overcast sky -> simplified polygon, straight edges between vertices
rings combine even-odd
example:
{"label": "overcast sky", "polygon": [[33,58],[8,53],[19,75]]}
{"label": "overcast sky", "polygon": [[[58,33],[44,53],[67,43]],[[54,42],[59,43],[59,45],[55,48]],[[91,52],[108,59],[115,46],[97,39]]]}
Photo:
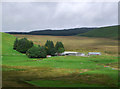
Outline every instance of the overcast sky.
{"label": "overcast sky", "polygon": [[11,31],[29,31],[36,30],[51,29],[55,29],[57,30],[66,28],[70,28],[87,27],[99,27],[112,25],[116,25],[118,24],[117,19],[118,21],[118,3],[116,2],[99,2],[95,3],[85,2],[84,3],[78,2],[15,2],[4,2],[2,5],[2,31],[6,32]]}

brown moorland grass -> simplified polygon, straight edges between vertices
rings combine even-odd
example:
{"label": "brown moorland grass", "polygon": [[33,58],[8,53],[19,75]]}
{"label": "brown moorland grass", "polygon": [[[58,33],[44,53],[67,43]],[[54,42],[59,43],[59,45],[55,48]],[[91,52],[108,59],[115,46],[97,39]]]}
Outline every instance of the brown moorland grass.
{"label": "brown moorland grass", "polygon": [[[107,82],[110,80],[110,77],[106,75],[100,74],[94,74],[90,75],[86,74],[82,75],[79,73],[83,73],[88,71],[90,70],[84,69],[80,69],[75,71],[71,73],[65,72],[67,70],[65,69],[58,68],[60,69],[53,68],[49,68],[35,67],[26,67],[16,66],[12,67],[8,66],[3,66],[4,68],[8,68],[8,70],[11,68],[15,68],[19,69],[23,68],[27,70],[21,71],[3,71],[3,87],[10,87],[8,86],[15,87],[36,87],[27,83],[25,83],[25,81],[42,80],[53,80],[53,81],[57,80],[61,81],[65,81],[69,83],[77,83],[82,84],[80,83],[91,84],[106,85],[110,87],[112,87],[116,86],[116,81],[112,80],[114,81]],[[70,71],[72,71],[71,68]],[[104,82],[103,80],[104,78]]]}
{"label": "brown moorland grass", "polygon": [[28,40],[32,40],[34,43],[35,44],[40,45],[44,45],[47,40],[52,40],[55,44],[58,40],[59,41],[63,42],[64,45],[66,50],[71,51],[86,52],[86,53],[92,51],[99,51],[103,53],[110,54],[110,55],[113,54],[117,54],[118,50],[118,41],[116,40],[105,38],[95,38],[91,37],[93,38],[88,37],[72,36],[52,36],[36,35],[17,35],[17,34],[13,36],[20,38],[25,38],[23,37],[30,39]]}
{"label": "brown moorland grass", "polygon": [[[24,87],[22,86],[27,87],[36,87],[25,82],[24,81],[24,80],[28,81],[41,79],[45,79],[50,80],[48,79],[56,80],[56,78],[62,78],[64,76],[68,76],[70,74],[69,71],[71,72],[72,71],[76,73],[82,73],[88,71],[87,69],[64,69],[60,68],[59,69],[57,68],[38,67],[35,67],[19,66],[5,66],[5,65],[1,67],[8,69],[2,72],[3,76],[3,80],[2,81],[3,83],[3,87],[10,87],[8,86],[15,87]],[[19,69],[26,69],[24,70],[17,70]],[[16,70],[10,70],[12,69],[18,69]]]}

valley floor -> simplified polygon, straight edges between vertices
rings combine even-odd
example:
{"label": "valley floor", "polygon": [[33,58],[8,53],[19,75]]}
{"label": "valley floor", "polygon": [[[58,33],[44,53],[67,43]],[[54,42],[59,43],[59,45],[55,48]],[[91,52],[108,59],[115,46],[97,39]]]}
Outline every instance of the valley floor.
{"label": "valley floor", "polygon": [[[117,56],[118,50],[118,44],[117,40],[108,39],[100,38],[95,38],[66,36],[49,36],[23,35],[11,35],[4,33],[2,33],[2,73],[3,77],[2,81],[3,83],[3,87],[118,87],[118,54]],[[79,56],[59,56],[48,58],[43,59],[33,58],[32,59],[28,58],[25,54],[22,54],[14,50],[13,49],[13,45],[15,38],[14,36],[18,37],[19,38],[25,37],[32,41],[37,45],[39,44],[43,46],[47,39],[48,40],[53,40],[54,42],[58,41],[62,41],[65,46],[66,50],[72,51],[76,51],[81,52],[86,54],[87,52],[94,51],[92,52],[97,51],[102,53],[102,55],[100,56],[81,57]]]}
{"label": "valley floor", "polygon": [[[117,87],[118,81],[118,61],[117,57],[113,56],[96,56],[86,57],[68,56],[64,56],[54,57],[43,59],[29,59],[24,56],[19,57],[17,56],[12,56],[4,57],[3,55],[3,87],[10,87],[8,86],[15,87],[25,87],[29,86],[46,87]],[[9,60],[11,59],[12,61],[10,62]]]}

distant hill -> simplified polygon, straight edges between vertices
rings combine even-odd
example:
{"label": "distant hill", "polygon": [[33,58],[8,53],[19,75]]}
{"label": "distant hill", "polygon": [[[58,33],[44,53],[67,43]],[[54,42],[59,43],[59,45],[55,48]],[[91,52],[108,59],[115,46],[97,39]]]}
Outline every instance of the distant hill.
{"label": "distant hill", "polygon": [[78,34],[78,36],[82,36],[91,37],[99,37],[108,38],[112,38],[117,39],[118,37],[118,26],[107,26],[109,27],[105,27],[97,28],[93,30],[86,32],[87,33]]}
{"label": "distant hill", "polygon": [[96,28],[72,28],[74,29],[70,29],[56,30],[42,30],[27,32],[8,32],[6,33],[13,34],[22,34],[35,35],[46,35],[59,36],[71,36],[83,33],[87,32]]}
{"label": "distant hill", "polygon": [[45,35],[60,36],[77,36],[75,35],[79,36],[92,37],[97,37],[110,38],[117,39],[118,37],[118,26],[117,25],[115,26],[109,26],[105,27],[93,28],[74,28],[70,29],[56,30],[50,30],[52,29],[44,30],[39,30],[28,32],[7,32],[5,33],[14,34],[19,34],[34,35]]}

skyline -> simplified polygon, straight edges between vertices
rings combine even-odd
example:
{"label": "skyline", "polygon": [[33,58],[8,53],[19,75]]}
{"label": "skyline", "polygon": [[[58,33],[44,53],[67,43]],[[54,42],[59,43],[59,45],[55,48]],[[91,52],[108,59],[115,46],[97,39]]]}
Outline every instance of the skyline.
{"label": "skyline", "polygon": [[21,3],[15,2],[4,2],[2,5],[2,16],[3,14],[2,23],[3,23],[2,26],[3,32],[17,31],[20,32],[27,32],[32,31],[37,29],[41,30],[48,29],[52,29],[54,30],[74,28],[89,27],[102,27],[107,26],[118,25],[118,3],[116,2],[99,2],[95,3],[85,2],[63,2],[19,2]]}

